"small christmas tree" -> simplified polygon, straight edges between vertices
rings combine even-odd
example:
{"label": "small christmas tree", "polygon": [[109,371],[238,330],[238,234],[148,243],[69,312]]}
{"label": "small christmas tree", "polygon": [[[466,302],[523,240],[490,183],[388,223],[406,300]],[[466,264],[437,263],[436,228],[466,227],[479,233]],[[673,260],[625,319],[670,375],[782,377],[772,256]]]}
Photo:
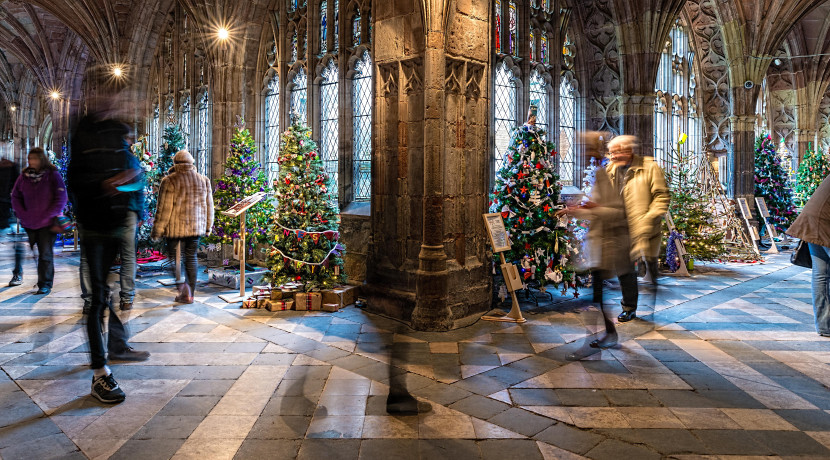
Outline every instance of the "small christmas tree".
{"label": "small christmas tree", "polygon": [[137,229],[137,251],[140,253],[150,251],[155,249],[156,244],[153,243],[150,237],[153,225],[155,213],[157,206],[157,196],[154,192],[155,182],[157,171],[157,164],[158,156],[148,149],[148,139],[146,135],[138,138],[136,142],[131,146],[132,153],[136,156],[146,176],[145,187],[145,205],[143,215],[137,217],[142,224]]}
{"label": "small christmas tree", "polygon": [[813,149],[810,143],[802,161],[799,165],[796,175],[796,183],[795,192],[796,200],[799,206],[804,206],[820,184],[830,173],[830,162],[821,149],[817,151]]}
{"label": "small christmas tree", "polygon": [[[676,230],[681,236],[690,259],[709,261],[721,259],[725,253],[724,239],[725,233],[714,220],[714,211],[711,200],[701,185],[700,160],[690,151],[685,151],[682,147],[687,137],[684,133],[673,151],[673,166],[666,171],[667,183],[670,189],[671,200],[669,208]],[[671,236],[664,221],[664,245]],[[673,247],[666,247],[667,253],[675,251]]]}
{"label": "small christmas tree", "polygon": [[[776,152],[775,145],[770,136],[762,133],[755,141],[755,197],[764,197],[770,214],[769,220],[779,232],[784,232],[790,226],[796,217],[795,206],[787,174]],[[763,232],[765,226],[761,221],[760,226]]]}
{"label": "small christmas tree", "polygon": [[[259,192],[265,192],[267,187],[265,176],[255,154],[256,150],[255,142],[248,130],[244,128],[244,122],[240,118],[231,141],[231,153],[225,164],[224,175],[216,182],[213,197],[216,210],[212,234],[205,239],[208,244],[223,243],[227,244],[240,237],[240,218],[223,215],[220,211],[227,210],[246,197]],[[246,245],[249,254],[257,243],[267,243],[268,228],[274,209],[269,199],[261,201],[245,212],[246,230]]]}
{"label": "small christmas tree", "polygon": [[173,166],[175,154],[186,147],[184,135],[180,126],[176,124],[171,124],[171,126],[166,127],[163,136],[163,143],[159,151],[154,175],[157,179],[157,183],[160,184],[161,179],[167,175]]}
{"label": "small christmas tree", "polygon": [[[66,144],[61,147],[62,154],[59,158],[54,152],[50,150],[49,153],[50,160],[54,166],[58,169],[64,183],[67,183],[67,169],[70,157]],[[68,200],[66,206],[63,211],[64,215],[71,220],[74,220],[74,215],[71,202]]]}
{"label": "small christmas tree", "polygon": [[501,212],[512,243],[511,251],[504,253],[506,260],[517,265],[525,283],[538,283],[542,288],[547,280],[560,288],[564,295],[570,287],[578,296],[576,273],[570,255],[577,251],[578,243],[571,237],[567,227],[569,219],[555,217],[561,188],[553,156],[555,152],[553,144],[545,140],[545,131],[535,127],[536,106],[531,106],[528,122],[512,132],[512,139],[504,158],[504,166],[498,171],[492,199],[491,212]]}
{"label": "small christmas tree", "polygon": [[302,282],[306,290],[333,287],[346,281],[342,257],[345,249],[339,242],[338,207],[330,194],[334,192],[331,180],[325,171],[318,147],[311,137],[311,130],[295,121],[282,136],[279,160],[279,178],[276,187],[277,212],[272,230],[272,243],[268,259],[269,273],[267,277],[275,287],[290,282]]}

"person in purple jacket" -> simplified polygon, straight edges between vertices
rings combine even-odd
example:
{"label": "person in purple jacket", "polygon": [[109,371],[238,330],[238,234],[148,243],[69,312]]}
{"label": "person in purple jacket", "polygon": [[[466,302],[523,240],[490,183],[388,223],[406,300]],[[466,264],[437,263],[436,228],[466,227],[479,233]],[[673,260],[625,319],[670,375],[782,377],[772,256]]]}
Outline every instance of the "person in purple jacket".
{"label": "person in purple jacket", "polygon": [[28,166],[18,178],[12,191],[12,206],[22,226],[27,231],[30,247],[38,246],[38,278],[36,294],[41,295],[49,294],[53,285],[54,275],[53,250],[57,235],[51,230],[56,217],[61,216],[67,201],[67,195],[65,185],[57,168],[51,164],[42,148],[35,147],[28,153]]}

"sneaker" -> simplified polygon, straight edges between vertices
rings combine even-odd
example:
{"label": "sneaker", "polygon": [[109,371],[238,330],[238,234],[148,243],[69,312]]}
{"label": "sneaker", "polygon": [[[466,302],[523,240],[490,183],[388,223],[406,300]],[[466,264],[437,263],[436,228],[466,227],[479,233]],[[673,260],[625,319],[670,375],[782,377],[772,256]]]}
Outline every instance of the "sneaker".
{"label": "sneaker", "polygon": [[125,393],[120,388],[112,374],[95,378],[93,375],[91,395],[100,401],[106,403],[119,403],[125,400]]}
{"label": "sneaker", "polygon": [[8,284],[8,286],[12,287],[14,286],[18,286],[22,284],[22,276],[20,275],[13,275],[13,277]]}
{"label": "sneaker", "polygon": [[123,300],[123,298],[120,302],[120,310],[124,311],[133,309],[133,302],[131,301]]}
{"label": "sneaker", "polygon": [[110,352],[108,356],[109,360],[128,361],[145,361],[149,359],[150,353],[146,351],[140,351],[136,350],[131,347],[129,347],[123,351],[119,352]]}
{"label": "sneaker", "polygon": [[35,295],[47,295],[51,292],[51,288],[47,287],[41,287],[36,290]]}

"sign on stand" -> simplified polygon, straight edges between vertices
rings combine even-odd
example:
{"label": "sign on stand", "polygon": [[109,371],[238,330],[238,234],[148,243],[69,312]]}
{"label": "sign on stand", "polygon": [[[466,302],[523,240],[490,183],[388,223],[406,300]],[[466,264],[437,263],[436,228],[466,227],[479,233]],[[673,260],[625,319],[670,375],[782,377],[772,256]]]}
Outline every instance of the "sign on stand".
{"label": "sign on stand", "polygon": [[780,253],[775,242],[779,237],[774,226],[769,220],[770,214],[766,205],[765,199],[762,197],[755,197],[755,202],[758,207],[761,218],[763,218],[770,241],[770,249],[765,252],[770,253]]}
{"label": "sign on stand", "polygon": [[493,248],[493,253],[499,253],[501,261],[501,269],[507,289],[511,296],[512,304],[510,312],[499,315],[483,316],[482,320],[493,321],[523,323],[527,321],[522,315],[516,294],[517,290],[522,289],[523,284],[518,271],[514,264],[506,262],[503,252],[511,250],[511,244],[501,214],[497,213],[483,214],[486,228]]}
{"label": "sign on stand", "polygon": [[246,259],[245,243],[246,239],[246,211],[268,195],[264,192],[259,192],[244,198],[226,211],[222,211],[222,214],[228,216],[240,219],[240,244],[243,249],[240,253],[239,262],[240,260],[240,288],[239,295],[220,295],[219,297],[228,303],[242,302],[246,297],[245,267]]}
{"label": "sign on stand", "polygon": [[751,224],[750,220],[752,216],[750,208],[746,199],[742,197],[738,197],[737,201],[745,223],[749,232],[750,239],[752,240],[753,248],[756,254],[759,256],[761,255],[757,242],[760,238],[756,227]]}
{"label": "sign on stand", "polygon": [[[685,257],[688,253],[685,249],[685,245],[681,239],[675,237],[674,243],[677,254],[680,259],[679,267],[675,274],[682,276],[691,276],[686,265]],[[670,235],[676,229],[671,214],[667,211],[665,216]]]}

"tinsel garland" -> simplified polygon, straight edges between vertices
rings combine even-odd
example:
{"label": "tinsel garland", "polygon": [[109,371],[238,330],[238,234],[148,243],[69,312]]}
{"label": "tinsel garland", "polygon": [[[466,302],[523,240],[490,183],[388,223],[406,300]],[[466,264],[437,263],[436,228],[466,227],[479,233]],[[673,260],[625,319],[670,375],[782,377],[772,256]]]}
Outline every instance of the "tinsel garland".
{"label": "tinsel garland", "polygon": [[680,267],[680,263],[685,263],[677,252],[675,241],[684,239],[683,235],[676,231],[671,231],[667,243],[666,258],[665,262],[669,269],[672,273],[676,272]]}

